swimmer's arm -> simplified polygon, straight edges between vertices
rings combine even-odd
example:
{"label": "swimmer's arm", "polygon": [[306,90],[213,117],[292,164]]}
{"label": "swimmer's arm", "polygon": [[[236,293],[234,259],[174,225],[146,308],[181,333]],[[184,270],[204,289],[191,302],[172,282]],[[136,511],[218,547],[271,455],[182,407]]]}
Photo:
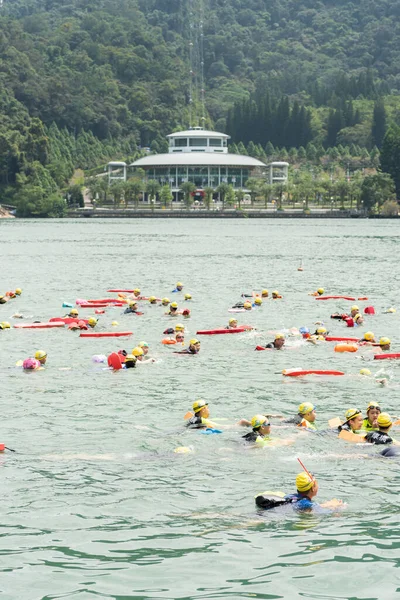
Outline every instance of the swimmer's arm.
{"label": "swimmer's arm", "polygon": [[333,510],[337,509],[341,509],[346,507],[346,504],[341,500],[334,498],[330,500],[320,504],[319,506],[322,508]]}

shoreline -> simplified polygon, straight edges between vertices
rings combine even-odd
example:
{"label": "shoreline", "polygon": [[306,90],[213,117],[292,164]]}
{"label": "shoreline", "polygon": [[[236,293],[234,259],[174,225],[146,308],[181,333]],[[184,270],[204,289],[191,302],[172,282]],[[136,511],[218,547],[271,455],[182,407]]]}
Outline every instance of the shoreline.
{"label": "shoreline", "polygon": [[[153,210],[113,209],[105,209],[98,208],[94,209],[85,209],[71,210],[67,212],[67,217],[72,218],[131,218],[135,219],[140,218],[158,219],[156,218],[201,219],[230,219],[257,218],[280,219],[336,219],[340,218],[359,219],[371,218],[370,216],[348,211],[333,211],[304,213],[299,211],[292,211],[276,212],[261,210],[238,211],[234,210],[217,211],[185,210]],[[397,216],[389,217],[374,214],[373,218],[398,218]]]}

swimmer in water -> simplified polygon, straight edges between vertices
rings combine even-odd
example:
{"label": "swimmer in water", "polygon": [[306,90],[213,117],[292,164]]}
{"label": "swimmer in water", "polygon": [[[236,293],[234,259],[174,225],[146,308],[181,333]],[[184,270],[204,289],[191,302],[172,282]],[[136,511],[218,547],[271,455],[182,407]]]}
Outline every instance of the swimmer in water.
{"label": "swimmer in water", "polygon": [[318,504],[313,499],[318,495],[318,482],[311,473],[302,472],[296,476],[296,484],[297,492],[292,494],[280,495],[266,492],[257,496],[255,500],[258,507],[265,509],[270,509],[290,503],[294,510],[301,512],[330,512],[333,510],[342,508],[345,506],[341,500],[333,499],[322,504]]}
{"label": "swimmer in water", "polygon": [[170,299],[166,297],[164,297],[161,302],[161,305],[164,306],[168,306],[170,303]]}
{"label": "swimmer in water", "polygon": [[229,322],[226,328],[227,329],[236,329],[238,327],[238,323],[237,319],[233,318],[229,319]]}
{"label": "swimmer in water", "polygon": [[128,307],[124,310],[124,314],[137,313],[137,302],[133,300],[132,300],[128,302]]}
{"label": "swimmer in water", "polygon": [[77,309],[76,308],[72,308],[70,311],[65,317],[77,318],[79,314]]}
{"label": "swimmer in water", "polygon": [[11,327],[10,323],[4,321],[0,323],[0,330],[10,329]]}
{"label": "swimmer in water", "polygon": [[[382,386],[388,386],[388,379],[387,377],[384,377],[380,378],[375,378],[376,383],[377,383]],[[370,370],[366,368],[362,368],[359,372],[359,375],[372,378],[372,374]]]}
{"label": "swimmer in water", "polygon": [[183,287],[183,283],[181,282],[177,282],[176,287],[174,290],[172,290],[173,293],[182,291]]}
{"label": "swimmer in water", "polygon": [[329,333],[325,327],[321,326],[320,326],[315,330],[314,334],[313,334],[306,338],[307,341],[315,344],[319,341],[325,341],[326,338],[328,334]]}
{"label": "swimmer in water", "polygon": [[39,362],[42,367],[45,363],[46,365],[47,358],[47,354],[46,352],[42,350],[38,350],[35,354],[34,358]]}
{"label": "swimmer in water", "polygon": [[270,437],[271,425],[268,418],[263,415],[255,415],[251,420],[252,431],[241,437],[246,443],[260,445],[264,445],[270,441]]}
{"label": "swimmer in water", "polygon": [[243,304],[243,308],[246,310],[252,310],[252,306],[251,302],[245,301]]}
{"label": "swimmer in water", "polygon": [[128,355],[124,356],[124,361],[121,360],[122,366],[122,368],[126,369],[135,368],[136,366],[137,361],[137,357],[132,354]]}
{"label": "swimmer in water", "polygon": [[369,331],[364,333],[363,337],[359,340],[359,344],[362,345],[371,345],[375,343],[376,343],[375,336],[373,332],[372,332]]}
{"label": "swimmer in water", "polygon": [[253,305],[255,307],[260,307],[262,304],[262,299],[258,296],[256,297],[255,297]]}
{"label": "swimmer in water", "polygon": [[338,432],[344,431],[348,431],[356,434],[360,434],[364,419],[360,410],[356,408],[349,408],[345,413],[345,422],[338,427]]}
{"label": "swimmer in water", "polygon": [[263,289],[261,292],[261,297],[264,298],[268,298],[269,296],[269,291],[267,289]]}
{"label": "swimmer in water", "polygon": [[272,293],[272,299],[282,299],[282,294],[281,296],[277,290],[274,290]]}
{"label": "swimmer in water", "polygon": [[184,297],[184,300],[187,301],[191,301],[192,299],[192,295],[190,293],[186,293]]}
{"label": "swimmer in water", "polygon": [[320,287],[322,288],[318,288],[318,290],[314,292],[309,293],[308,295],[313,296],[321,296],[323,295],[325,291],[324,288]]}
{"label": "swimmer in water", "polygon": [[157,298],[154,296],[150,296],[148,299],[149,303],[152,305],[157,305]]}
{"label": "swimmer in water", "polygon": [[377,431],[379,428],[377,420],[381,412],[381,408],[377,402],[371,401],[368,405],[366,413],[367,417],[363,421],[361,429],[368,432],[373,431]]}
{"label": "swimmer in water", "polygon": [[98,321],[98,319],[94,317],[89,317],[88,322],[88,326],[93,329],[97,325]]}
{"label": "swimmer in water", "polygon": [[185,424],[185,426],[191,429],[218,428],[218,426],[209,419],[209,412],[208,403],[203,400],[198,400],[193,403],[192,407],[194,414]]}
{"label": "swimmer in water", "polygon": [[365,437],[365,441],[369,443],[381,445],[386,444],[397,443],[393,438],[389,436],[389,431],[392,426],[392,421],[388,413],[380,413],[377,419],[378,430],[369,431]]}
{"label": "swimmer in water", "polygon": [[194,355],[199,353],[201,345],[200,341],[196,339],[191,339],[193,340],[190,340],[189,346],[187,349],[177,352],[179,354],[185,354]]}
{"label": "swimmer in water", "polygon": [[379,341],[379,348],[381,352],[389,351],[391,346],[391,341],[390,339],[386,337],[382,337]]}
{"label": "swimmer in water", "polygon": [[265,347],[266,349],[270,349],[281,350],[283,347],[285,343],[285,337],[282,333],[277,333],[273,342],[268,343]]}
{"label": "swimmer in water", "polygon": [[138,362],[142,362],[144,357],[144,353],[143,349],[138,346],[132,349],[131,355],[132,355],[136,358]]}
{"label": "swimmer in water", "polygon": [[169,306],[169,311],[165,313],[166,315],[171,316],[177,316],[178,314],[178,305],[176,302],[172,302]]}
{"label": "swimmer in water", "polygon": [[306,428],[316,430],[317,428],[315,424],[316,418],[315,406],[309,402],[303,402],[298,407],[298,414],[294,417],[289,418],[282,421],[282,423],[287,424],[292,424],[297,426]]}

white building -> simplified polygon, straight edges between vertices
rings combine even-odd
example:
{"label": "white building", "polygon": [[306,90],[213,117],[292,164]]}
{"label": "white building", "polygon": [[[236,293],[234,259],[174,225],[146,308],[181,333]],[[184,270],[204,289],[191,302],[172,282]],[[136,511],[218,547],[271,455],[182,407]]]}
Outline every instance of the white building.
{"label": "white building", "polygon": [[[162,185],[169,184],[176,202],[182,199],[181,184],[187,181],[194,183],[201,197],[204,187],[216,188],[222,183],[227,183],[237,189],[243,189],[247,194],[246,181],[250,178],[263,178],[267,181],[274,182],[287,180],[288,163],[272,163],[268,165],[257,159],[247,156],[228,153],[227,141],[231,137],[223,133],[205,130],[199,127],[195,127],[184,131],[168,134],[169,146],[169,153],[149,155],[139,159],[130,165],[131,169],[139,168],[145,170],[145,180],[156,180]],[[116,163],[109,163],[109,173],[117,167]],[[116,173],[111,179],[124,178]],[[120,169],[124,165],[118,165]]]}

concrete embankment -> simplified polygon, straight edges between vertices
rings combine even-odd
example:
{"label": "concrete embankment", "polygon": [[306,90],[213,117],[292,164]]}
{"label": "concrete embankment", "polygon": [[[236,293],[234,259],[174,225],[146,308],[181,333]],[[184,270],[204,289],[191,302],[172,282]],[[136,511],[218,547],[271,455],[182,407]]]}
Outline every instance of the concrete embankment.
{"label": "concrete embankment", "polygon": [[364,215],[348,211],[316,211],[309,214],[298,211],[286,211],[280,212],[276,211],[254,210],[239,211],[233,210],[217,211],[195,210],[148,210],[121,209],[83,208],[84,209],[69,210],[67,216],[73,218],[148,218],[152,219],[163,218],[213,219],[256,218],[283,219],[299,218],[306,219],[312,219],[363,218]]}

